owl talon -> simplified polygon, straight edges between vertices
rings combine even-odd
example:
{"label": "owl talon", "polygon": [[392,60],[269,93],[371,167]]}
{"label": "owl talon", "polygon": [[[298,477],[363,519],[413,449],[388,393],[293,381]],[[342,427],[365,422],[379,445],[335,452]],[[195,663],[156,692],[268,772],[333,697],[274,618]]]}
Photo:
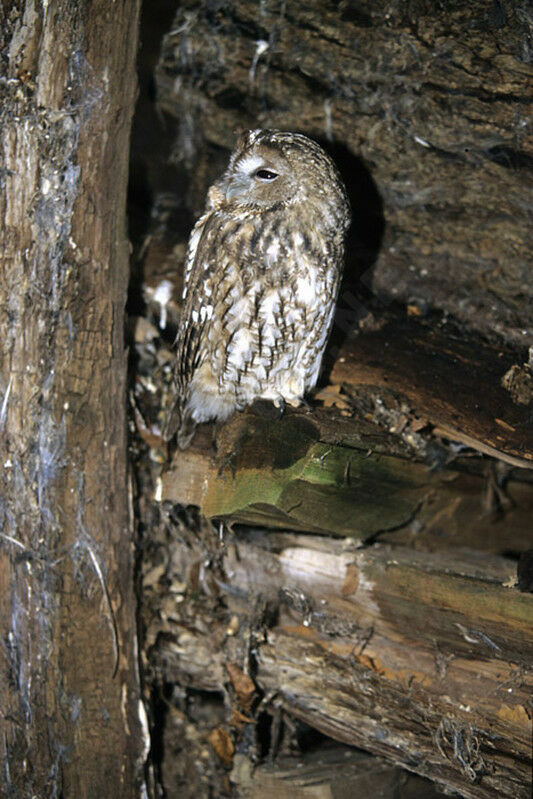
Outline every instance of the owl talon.
{"label": "owl talon", "polygon": [[250,411],[255,415],[270,421],[276,421],[283,417],[286,406],[285,400],[281,397],[279,400],[273,401],[265,399],[256,399],[250,406]]}
{"label": "owl talon", "polygon": [[313,412],[312,411],[312,407],[308,401],[304,398],[301,398],[300,403],[304,408],[307,413]]}

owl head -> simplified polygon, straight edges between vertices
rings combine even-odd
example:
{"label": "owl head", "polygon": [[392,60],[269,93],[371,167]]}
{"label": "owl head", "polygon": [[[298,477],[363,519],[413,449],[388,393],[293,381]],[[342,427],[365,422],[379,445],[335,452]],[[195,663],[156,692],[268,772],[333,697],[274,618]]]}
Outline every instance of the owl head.
{"label": "owl head", "polygon": [[339,224],[349,217],[349,208],[344,187],[333,161],[317,143],[303,135],[285,131],[258,129],[245,132],[240,136],[225,173],[211,188],[209,195],[209,203],[212,207],[233,212],[237,210],[249,210],[259,212],[301,205],[307,211],[316,206],[320,213],[335,217],[333,224]]}

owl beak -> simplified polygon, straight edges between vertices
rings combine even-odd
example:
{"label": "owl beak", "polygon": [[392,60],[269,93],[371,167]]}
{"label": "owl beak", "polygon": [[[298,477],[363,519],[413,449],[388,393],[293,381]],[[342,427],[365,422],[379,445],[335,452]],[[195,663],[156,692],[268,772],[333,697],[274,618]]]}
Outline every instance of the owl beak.
{"label": "owl beak", "polygon": [[227,188],[225,192],[225,197],[227,202],[229,202],[235,198],[235,197],[238,193],[238,187],[237,187],[232,184],[230,184]]}
{"label": "owl beak", "polygon": [[247,190],[249,188],[247,180],[241,180],[233,178],[227,187],[225,193],[226,201],[229,202],[240,196],[242,196]]}

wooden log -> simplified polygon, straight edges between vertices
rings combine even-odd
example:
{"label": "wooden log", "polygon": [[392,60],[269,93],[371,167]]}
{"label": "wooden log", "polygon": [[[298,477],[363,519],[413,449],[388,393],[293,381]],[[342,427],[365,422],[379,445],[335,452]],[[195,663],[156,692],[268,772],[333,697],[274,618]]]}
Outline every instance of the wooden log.
{"label": "wooden log", "polygon": [[[363,536],[404,524],[409,520],[419,499],[417,490],[427,469],[400,458],[371,454],[366,450],[337,447],[320,441],[318,428],[300,413],[275,421],[252,416],[238,416],[224,429],[225,439],[224,444],[219,440],[219,458],[204,473],[187,483],[200,498],[201,511],[208,517],[255,523],[268,519],[273,526],[328,532],[339,535],[357,534]],[[163,479],[163,499],[193,503],[195,498],[182,490],[184,483],[181,472],[187,457],[177,456],[172,472],[167,472]],[[180,494],[172,492],[175,486]]]}
{"label": "wooden log", "polygon": [[129,271],[126,208],[129,134],[136,93],[135,63],[140,2],[133,0],[115,5],[103,0],[53,0],[44,4],[26,0],[11,0],[0,7],[0,240],[0,337],[2,349],[0,368],[0,630],[2,649],[0,672],[0,735],[2,742],[1,795],[12,797],[138,797],[144,780],[145,726],[138,674],[131,520],[129,516],[125,395],[127,360],[123,321]]}
{"label": "wooden log", "polygon": [[192,546],[174,538],[166,580],[174,572],[177,588],[158,598],[159,610],[148,625],[149,657],[159,679],[226,693],[228,661],[252,668],[256,684],[264,697],[260,710],[274,703],[336,740],[359,746],[473,799],[529,797],[531,782],[531,720],[533,596],[512,589],[513,567],[505,559],[468,552],[416,556],[411,550],[381,546],[356,551],[322,537],[244,530],[227,541],[222,553],[212,555],[202,578],[194,564],[207,563],[206,542]]}
{"label": "wooden log", "polygon": [[162,476],[161,499],[183,504],[197,505],[207,518],[287,529],[318,532],[367,540],[387,533],[394,539],[416,541],[417,546],[430,549],[466,545],[496,552],[528,548],[531,536],[531,520],[533,512],[533,484],[524,478],[530,474],[521,470],[506,484],[507,508],[490,508],[483,504],[490,478],[479,465],[477,474],[471,462],[434,470],[419,459],[409,458],[409,447],[399,438],[360,418],[349,419],[326,411],[296,411],[274,421],[250,413],[238,414],[219,431],[216,457],[210,443],[208,430],[198,436],[194,446],[175,455],[170,467]]}
{"label": "wooden log", "polygon": [[[425,320],[395,312],[385,312],[380,316],[377,330],[367,330],[351,337],[339,348],[332,346],[329,357],[334,362],[329,376],[332,383],[344,383],[352,387],[367,385],[373,386],[378,396],[380,391],[392,390],[400,401],[405,401],[416,413],[436,426],[441,434],[516,466],[533,467],[533,425],[531,421],[533,394],[519,402],[505,386],[505,376],[514,365],[518,368],[527,359],[527,353],[500,345],[496,346],[477,334],[465,331],[452,324],[439,324],[434,316]],[[529,364],[523,366],[525,376],[531,374]]]}
{"label": "wooden log", "polygon": [[526,123],[532,102],[528,20],[518,5],[482,2],[451,6],[406,2],[350,2],[325,5],[321,0],[298,3],[269,2],[258,9],[245,0],[234,0],[215,9],[211,2],[181,2],[172,28],[164,40],[157,75],[158,106],[177,124],[173,159],[190,169],[189,204],[197,214],[203,206],[206,188],[224,165],[238,129],[266,127],[300,130],[329,145],[346,182],[355,214],[347,277],[353,283],[360,279],[383,297],[443,309],[487,333],[498,332],[520,344],[533,340],[533,306],[527,197],[531,189],[532,139]]}
{"label": "wooden log", "polygon": [[438,789],[427,781],[394,766],[381,759],[357,750],[337,745],[319,746],[314,750],[299,757],[291,756],[280,756],[271,764],[261,764],[252,770],[250,760],[237,754],[230,777],[237,790],[238,799],[311,799],[351,799],[355,796],[376,795],[383,799],[394,799],[400,795],[403,799],[436,799],[442,795]]}

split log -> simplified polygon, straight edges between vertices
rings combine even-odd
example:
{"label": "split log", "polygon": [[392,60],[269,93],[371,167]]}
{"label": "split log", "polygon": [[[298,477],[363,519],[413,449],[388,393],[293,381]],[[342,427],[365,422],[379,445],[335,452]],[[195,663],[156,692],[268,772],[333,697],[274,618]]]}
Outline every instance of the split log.
{"label": "split log", "polygon": [[263,699],[257,711],[274,704],[337,740],[364,748],[456,791],[468,799],[527,799],[531,785],[531,718],[533,597],[513,589],[513,568],[506,559],[464,551],[454,554],[414,554],[412,550],[380,546],[352,551],[342,543],[321,537],[243,530],[227,542],[223,551],[208,558],[202,544],[173,540],[166,577],[175,574],[175,587],[158,598],[158,615],[148,627],[149,657],[158,679],[205,690],[227,692],[229,683],[227,663],[239,663],[245,672],[250,667]]}
{"label": "split log", "polygon": [[219,431],[216,457],[206,430],[186,452],[178,452],[162,478],[161,499],[185,505],[197,505],[206,518],[294,530],[318,532],[335,536],[350,536],[365,540],[388,534],[389,540],[408,541],[429,549],[466,545],[494,552],[526,549],[530,546],[533,508],[533,488],[530,471],[517,469],[498,497],[490,498],[492,472],[469,458],[445,468],[433,468],[416,457],[403,440],[360,418],[346,418],[334,413],[317,410],[310,414],[303,411],[291,412],[274,422],[252,413],[238,414]]}
{"label": "split log", "polygon": [[135,65],[139,0],[112,5],[105,0],[55,0],[45,3],[11,0],[0,7],[0,183],[0,337],[3,357],[0,369],[0,634],[2,641],[0,688],[2,758],[1,795],[12,797],[137,797],[142,789],[145,743],[138,677],[132,539],[128,500],[125,395],[126,357],[123,329],[129,257],[125,215],[129,134],[136,92]]}

